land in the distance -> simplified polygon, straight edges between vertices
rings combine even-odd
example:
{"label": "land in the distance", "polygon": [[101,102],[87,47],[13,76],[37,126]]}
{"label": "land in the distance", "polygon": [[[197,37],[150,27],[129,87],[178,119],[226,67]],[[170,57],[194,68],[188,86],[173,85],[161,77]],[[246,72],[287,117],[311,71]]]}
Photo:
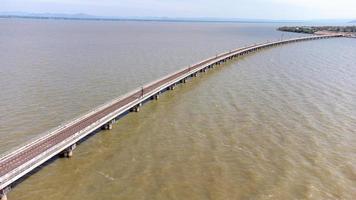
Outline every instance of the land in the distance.
{"label": "land in the distance", "polygon": [[279,31],[294,32],[298,33],[315,34],[341,34],[346,37],[356,37],[356,26],[286,26],[278,28]]}
{"label": "land in the distance", "polygon": [[100,16],[92,15],[84,13],[67,14],[63,13],[38,13],[16,12],[0,12],[0,19],[3,18],[37,19],[50,20],[84,20],[107,21],[157,21],[180,22],[222,22],[245,23],[323,23],[327,22],[338,23],[348,23],[352,19],[342,19],[334,20],[336,19],[324,20],[287,20],[273,19],[241,18],[227,18],[205,17],[162,17],[148,16],[144,17],[126,16]]}

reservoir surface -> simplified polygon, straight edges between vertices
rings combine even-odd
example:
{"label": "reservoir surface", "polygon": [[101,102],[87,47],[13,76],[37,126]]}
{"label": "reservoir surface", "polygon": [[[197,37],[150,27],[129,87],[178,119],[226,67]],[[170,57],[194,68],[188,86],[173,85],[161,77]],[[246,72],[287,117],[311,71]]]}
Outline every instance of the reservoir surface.
{"label": "reservoir surface", "polygon": [[[229,62],[180,86],[175,90],[165,94],[157,101],[146,104],[139,113],[132,113],[121,119],[111,131],[100,132],[79,145],[71,159],[58,159],[50,163],[15,187],[9,195],[10,199],[128,199],[351,199],[356,195],[356,39],[337,38],[289,44],[261,51]],[[135,22],[0,19],[0,154],[5,152],[42,133],[95,107],[157,78],[219,53],[256,43],[302,36],[297,34],[277,32],[276,28],[282,24]]]}

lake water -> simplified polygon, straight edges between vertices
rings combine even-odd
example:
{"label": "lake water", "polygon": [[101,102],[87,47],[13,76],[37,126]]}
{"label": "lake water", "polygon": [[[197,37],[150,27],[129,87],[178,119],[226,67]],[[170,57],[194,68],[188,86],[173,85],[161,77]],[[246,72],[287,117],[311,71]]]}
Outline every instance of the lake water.
{"label": "lake water", "polygon": [[[146,104],[140,113],[129,114],[115,125],[112,131],[100,132],[78,146],[72,159],[59,159],[49,164],[14,188],[9,195],[10,199],[153,199],[346,199],[354,199],[356,193],[356,39],[339,38],[296,43],[264,50],[232,61],[204,74],[171,92],[165,93],[159,101]],[[1,19],[0,28],[0,154],[63,122],[71,119],[105,102],[164,75],[216,54],[250,44],[299,36],[298,34],[282,33],[275,30],[280,24],[203,23],[121,22]]]}

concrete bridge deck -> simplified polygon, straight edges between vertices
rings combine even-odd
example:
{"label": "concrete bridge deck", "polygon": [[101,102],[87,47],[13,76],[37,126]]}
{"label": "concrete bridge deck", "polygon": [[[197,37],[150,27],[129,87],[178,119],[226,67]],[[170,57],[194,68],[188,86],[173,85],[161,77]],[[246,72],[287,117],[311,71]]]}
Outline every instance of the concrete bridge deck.
{"label": "concrete bridge deck", "polygon": [[173,90],[176,85],[180,83],[185,83],[188,78],[197,76],[197,73],[202,72],[221,64],[226,61],[261,49],[294,42],[329,38],[334,37],[341,37],[341,35],[321,35],[317,36],[311,36],[264,43],[241,48],[215,56],[161,78],[131,92],[94,109],[82,116],[45,133],[23,145],[15,149],[4,154],[0,158],[0,194],[1,200],[6,199],[6,194],[13,183],[53,157],[58,155],[62,155],[66,157],[71,157],[74,149],[76,148],[76,143],[94,131],[101,129],[111,129],[113,123],[115,123],[117,117],[129,111],[138,112],[143,103],[150,99],[158,99],[160,94],[167,90]]}

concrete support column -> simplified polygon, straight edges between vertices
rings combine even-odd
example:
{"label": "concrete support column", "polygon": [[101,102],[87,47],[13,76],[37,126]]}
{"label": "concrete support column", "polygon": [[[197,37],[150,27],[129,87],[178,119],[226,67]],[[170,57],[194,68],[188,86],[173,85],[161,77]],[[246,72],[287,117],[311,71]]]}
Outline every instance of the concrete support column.
{"label": "concrete support column", "polygon": [[133,106],[133,112],[139,112],[140,111],[140,107],[139,106],[135,106],[134,108]]}
{"label": "concrete support column", "polygon": [[0,199],[3,200],[7,200],[7,195],[5,194],[0,194]]}
{"label": "concrete support column", "polygon": [[153,96],[154,101],[155,100],[158,100],[160,96],[161,92],[159,92]]}
{"label": "concrete support column", "polygon": [[156,94],[152,96],[151,99],[154,100],[158,100],[159,98],[159,94]]}
{"label": "concrete support column", "polygon": [[112,130],[113,126],[113,125],[116,121],[116,119],[114,119],[104,125],[102,128],[104,130]]}
{"label": "concrete support column", "polygon": [[141,105],[142,107],[142,103],[139,103],[139,104],[131,108],[131,112],[139,112],[140,110]]}
{"label": "concrete support column", "polygon": [[186,78],[185,78],[181,80],[180,83],[186,83]]}
{"label": "concrete support column", "polygon": [[197,77],[197,73],[194,73],[190,76],[193,77]]}
{"label": "concrete support column", "polygon": [[174,84],[170,86],[169,85],[168,90],[174,90],[175,88],[175,84]]}
{"label": "concrete support column", "polygon": [[66,151],[65,149],[62,154],[63,154],[63,157],[70,158],[73,156],[73,151],[76,147],[76,144],[71,145],[68,149],[67,147]]}
{"label": "concrete support column", "polygon": [[110,123],[105,124],[103,127],[104,130],[112,130],[112,123],[108,122]]}
{"label": "concrete support column", "polygon": [[7,193],[10,192],[11,188],[12,187],[9,187],[5,188],[1,190],[0,191],[0,200],[7,200]]}
{"label": "concrete support column", "polygon": [[113,126],[113,125],[114,124],[110,123],[106,126],[108,126],[108,130],[112,130]]}

